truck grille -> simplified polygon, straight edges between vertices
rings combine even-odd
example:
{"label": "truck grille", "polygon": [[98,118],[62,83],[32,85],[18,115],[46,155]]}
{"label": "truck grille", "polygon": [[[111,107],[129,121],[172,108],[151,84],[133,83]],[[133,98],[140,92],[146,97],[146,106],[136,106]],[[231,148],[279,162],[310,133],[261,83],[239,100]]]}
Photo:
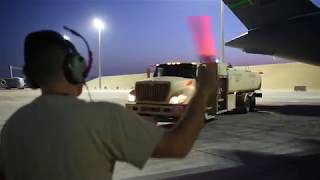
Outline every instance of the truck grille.
{"label": "truck grille", "polygon": [[170,87],[170,83],[168,82],[159,82],[147,81],[149,82],[145,82],[137,83],[135,88],[136,92],[136,100],[137,102],[146,101],[158,101],[156,102],[166,101],[169,91]]}

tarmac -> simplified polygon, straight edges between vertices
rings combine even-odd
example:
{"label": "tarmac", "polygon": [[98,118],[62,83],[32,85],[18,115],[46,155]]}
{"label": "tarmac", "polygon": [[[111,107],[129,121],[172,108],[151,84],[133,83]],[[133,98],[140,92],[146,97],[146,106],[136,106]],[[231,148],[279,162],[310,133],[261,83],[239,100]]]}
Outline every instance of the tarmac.
{"label": "tarmac", "polygon": [[[198,179],[205,180],[210,179],[229,180],[238,179],[236,180],[266,179],[279,180],[288,179],[292,180],[299,179],[320,179],[320,172],[317,167],[320,162],[320,92],[286,92],[266,91],[263,98],[257,100],[258,108],[256,112],[252,112],[248,114],[230,114],[219,115],[218,119],[207,124],[201,132],[190,154],[185,159],[150,159],[142,171],[128,164],[120,162],[116,164],[114,179],[148,179],[189,180]],[[36,96],[40,95],[40,91],[28,90],[0,90],[0,127],[4,124],[7,118],[17,109],[23,105],[33,100]],[[96,91],[90,92],[94,101],[111,101],[124,105],[126,101],[128,91]],[[88,100],[89,95],[85,91],[80,98]]]}

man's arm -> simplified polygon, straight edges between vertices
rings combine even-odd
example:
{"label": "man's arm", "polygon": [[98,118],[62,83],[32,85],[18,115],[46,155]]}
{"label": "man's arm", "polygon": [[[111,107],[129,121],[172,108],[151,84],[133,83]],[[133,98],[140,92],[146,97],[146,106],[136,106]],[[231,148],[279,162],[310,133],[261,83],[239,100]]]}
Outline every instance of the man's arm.
{"label": "man's arm", "polygon": [[0,180],[5,180],[5,177],[3,173],[1,171],[0,173]]}
{"label": "man's arm", "polygon": [[[1,139],[0,141],[0,180],[5,180],[4,169],[4,164],[3,160],[4,162],[3,157],[4,159],[2,149],[3,148],[2,145],[4,144],[1,144]],[[2,127],[1,136],[2,137],[4,127],[3,129]]]}
{"label": "man's arm", "polygon": [[158,145],[154,151],[151,157],[159,157],[157,158],[166,157],[184,157],[188,154],[192,147],[194,142],[198,136],[199,132],[203,128],[204,124],[204,114],[207,106],[210,93],[217,89],[217,64],[213,63],[200,68],[199,73],[198,82],[198,86],[195,94],[189,104],[189,106],[185,114],[182,118],[173,129],[166,131],[163,135]]}

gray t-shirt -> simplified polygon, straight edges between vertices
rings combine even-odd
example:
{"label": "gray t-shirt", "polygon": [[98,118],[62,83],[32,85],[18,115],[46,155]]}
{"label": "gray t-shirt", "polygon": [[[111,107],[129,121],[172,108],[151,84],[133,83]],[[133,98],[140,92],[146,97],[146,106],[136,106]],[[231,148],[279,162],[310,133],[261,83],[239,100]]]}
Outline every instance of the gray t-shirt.
{"label": "gray t-shirt", "polygon": [[1,156],[0,168],[6,175],[7,179],[33,179],[37,180],[54,179],[73,179],[78,180],[83,179],[90,180],[111,179],[114,167],[115,161],[125,161],[139,168],[142,168],[159,142],[164,131],[151,123],[142,119],[132,112],[128,111],[119,105],[106,102],[98,102],[90,103],[68,96],[51,95],[49,96],[41,96],[29,104],[21,108],[10,117],[3,128],[1,135],[0,158]]}

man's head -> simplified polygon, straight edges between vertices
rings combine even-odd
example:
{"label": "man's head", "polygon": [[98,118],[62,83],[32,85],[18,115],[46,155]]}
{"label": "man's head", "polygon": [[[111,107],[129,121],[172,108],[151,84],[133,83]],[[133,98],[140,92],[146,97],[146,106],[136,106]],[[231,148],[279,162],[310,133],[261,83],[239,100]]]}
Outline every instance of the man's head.
{"label": "man's head", "polygon": [[[25,63],[24,68],[24,72],[34,88],[40,88],[44,91],[51,93],[61,93],[75,95],[80,95],[82,88],[82,83],[73,83],[70,79],[70,74],[68,66],[70,66],[70,55],[78,54],[76,49],[71,42],[65,40],[58,32],[47,30],[29,33],[25,40],[24,49]],[[80,62],[81,66],[85,66],[85,64]]]}

